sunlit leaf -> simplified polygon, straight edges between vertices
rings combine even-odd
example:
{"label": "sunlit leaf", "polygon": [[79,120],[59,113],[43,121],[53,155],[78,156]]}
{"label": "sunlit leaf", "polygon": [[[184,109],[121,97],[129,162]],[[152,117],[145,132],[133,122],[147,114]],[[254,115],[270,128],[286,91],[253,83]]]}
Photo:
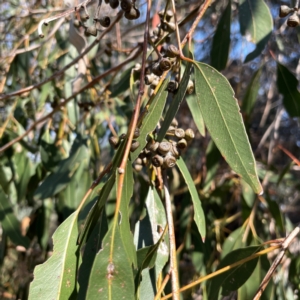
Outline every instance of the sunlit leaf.
{"label": "sunlit leaf", "polygon": [[[209,299],[218,299],[218,295],[221,288],[222,288],[222,295],[228,295],[231,291],[235,291],[244,284],[251,275],[255,268],[259,258],[254,258],[256,259],[251,260],[231,269],[228,271],[217,276],[212,279],[209,291]],[[218,270],[236,262],[252,255],[258,251],[262,247],[258,246],[250,246],[252,247],[242,248],[238,249],[231,252],[225,257],[221,261],[217,269]]]}
{"label": "sunlit leaf", "polygon": [[258,194],[262,193],[262,188],[257,175],[256,166],[254,158],[239,109],[233,90],[225,77],[213,68],[203,63],[195,63],[195,82],[197,98],[201,109],[205,124],[209,131],[216,145],[219,149],[224,158],[235,172],[239,174],[253,189]]}
{"label": "sunlit leaf", "polygon": [[185,67],[185,71],[182,78],[177,91],[167,111],[163,122],[159,132],[158,134],[157,141],[161,142],[165,136],[166,133],[171,123],[179,109],[180,106],[184,98],[189,80],[190,78],[190,73],[191,71],[192,65],[189,61]]}
{"label": "sunlit leaf", "polygon": [[29,298],[30,300],[41,299],[49,300],[56,299],[69,299],[71,295],[76,297],[77,291],[76,285],[77,279],[77,267],[79,258],[79,254],[76,243],[78,234],[77,220],[78,212],[76,211],[58,227],[53,236],[53,241],[54,247],[52,256],[44,263],[36,267],[34,271],[34,279],[30,285]]}
{"label": "sunlit leaf", "polygon": [[[128,206],[133,193],[133,188],[134,184],[133,177],[133,172],[132,167],[130,161],[126,167],[123,185],[122,192],[120,208],[120,213],[121,217],[120,224],[120,234],[122,238],[124,246],[126,244],[125,250],[130,261],[135,267],[137,264],[136,252],[133,241],[133,236],[130,230],[129,215]],[[118,187],[119,179],[120,175],[117,174],[116,186]]]}
{"label": "sunlit leaf", "polygon": [[166,89],[169,81],[168,79],[165,79],[162,84],[157,93],[154,97],[150,104],[149,108],[145,108],[147,111],[142,123],[140,127],[140,135],[137,140],[140,144],[136,151],[131,154],[131,158],[133,162],[137,157],[146,144],[146,139],[148,134],[154,130],[157,125],[158,122],[161,117],[166,101],[168,93]]}
{"label": "sunlit leaf", "polygon": [[230,36],[231,14],[231,0],[230,0],[220,19],[216,30],[214,36],[210,56],[211,54],[211,65],[219,71],[223,70],[226,66],[229,53],[230,43]]}
{"label": "sunlit leaf", "polygon": [[193,119],[200,133],[204,138],[205,135],[205,126],[201,111],[199,104],[198,100],[197,102],[196,94],[194,93],[192,94],[187,96],[186,99],[188,106],[193,117]]}
{"label": "sunlit leaf", "polygon": [[294,74],[293,74],[284,66],[278,63],[277,64],[277,84],[279,91],[283,96],[283,103],[285,108],[291,117],[299,117],[300,115],[300,93],[298,90],[298,81]]}
{"label": "sunlit leaf", "polygon": [[256,44],[256,49],[251,53],[247,56],[245,61],[247,62],[259,55],[264,48],[268,41],[271,33],[273,29],[273,21],[272,16],[268,7],[264,0],[239,0],[239,15],[240,29],[243,36],[249,34],[252,42]]}
{"label": "sunlit leaf", "polygon": [[135,294],[133,273],[130,260],[128,258],[127,253],[120,234],[119,226],[117,225],[116,227],[112,226],[104,238],[102,244],[102,248],[95,258],[90,277],[90,282],[87,290],[86,299],[94,300],[99,299],[134,299],[134,292]]}
{"label": "sunlit leaf", "polygon": [[177,159],[177,165],[184,179],[184,180],[188,187],[191,197],[193,203],[194,211],[194,220],[198,228],[200,235],[201,233],[202,240],[205,240],[206,234],[205,214],[204,214],[200,199],[197,191],[192,178],[188,169],[182,158],[181,157],[178,161]]}

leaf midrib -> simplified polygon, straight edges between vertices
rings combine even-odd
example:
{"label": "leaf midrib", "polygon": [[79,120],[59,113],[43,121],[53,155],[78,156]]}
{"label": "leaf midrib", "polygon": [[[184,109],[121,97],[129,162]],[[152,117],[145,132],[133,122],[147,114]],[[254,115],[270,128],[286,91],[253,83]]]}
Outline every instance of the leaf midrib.
{"label": "leaf midrib", "polygon": [[198,65],[199,64],[195,64],[198,69],[201,73],[210,89],[212,94],[213,94],[215,102],[216,102],[217,106],[222,117],[224,123],[226,127],[228,133],[236,151],[240,160],[245,171],[247,176],[250,178],[250,179],[252,183],[252,179],[249,177],[248,172],[245,166],[244,165],[243,160],[242,160],[239,152],[237,148],[236,149],[236,144],[235,144],[231,134],[224,117],[221,109],[218,102],[215,94],[210,84],[206,78],[205,74],[204,73]]}

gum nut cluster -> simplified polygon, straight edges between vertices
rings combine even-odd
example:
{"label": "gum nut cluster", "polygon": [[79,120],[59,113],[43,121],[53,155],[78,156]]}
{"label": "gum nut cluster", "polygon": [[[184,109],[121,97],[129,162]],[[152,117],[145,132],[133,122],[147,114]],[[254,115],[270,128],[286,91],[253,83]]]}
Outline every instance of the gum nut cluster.
{"label": "gum nut cluster", "polygon": [[[73,22],[74,26],[78,28],[82,26],[85,28],[85,36],[97,36],[97,23],[104,27],[109,27],[111,23],[111,19],[108,15],[104,15],[100,17],[95,17],[92,25],[88,26],[86,23],[90,17],[87,11],[86,7],[82,6],[80,9],[80,20],[76,18]],[[108,4],[109,4],[112,9],[117,9],[120,5],[120,7],[124,12],[124,17],[129,20],[134,20],[140,18],[140,11],[136,7],[135,1],[127,0],[103,0]]]}
{"label": "gum nut cluster", "polygon": [[[121,134],[119,137],[115,136],[110,137],[109,140],[110,145],[115,149],[117,149],[119,146],[122,140],[123,140],[126,138],[126,134]],[[133,140],[131,146],[130,151],[133,152],[140,146],[140,143],[136,140],[134,140],[140,136],[140,129],[138,128],[136,128],[134,132]]]}
{"label": "gum nut cluster", "polygon": [[186,129],[178,128],[178,123],[176,119],[174,119],[171,124],[166,134],[167,141],[158,142],[154,140],[149,141],[146,146],[143,150],[139,155],[135,162],[134,167],[136,171],[141,171],[142,167],[146,165],[151,165],[155,167],[160,167],[165,169],[174,167],[176,165],[176,161],[180,156],[180,151],[186,148],[189,141],[195,137],[194,131],[191,129]]}
{"label": "gum nut cluster", "polygon": [[289,17],[287,20],[287,25],[290,27],[297,27],[300,23],[299,17],[298,14],[299,7],[292,7],[292,8],[286,5],[281,5],[279,11],[279,17],[282,18],[289,16]]}

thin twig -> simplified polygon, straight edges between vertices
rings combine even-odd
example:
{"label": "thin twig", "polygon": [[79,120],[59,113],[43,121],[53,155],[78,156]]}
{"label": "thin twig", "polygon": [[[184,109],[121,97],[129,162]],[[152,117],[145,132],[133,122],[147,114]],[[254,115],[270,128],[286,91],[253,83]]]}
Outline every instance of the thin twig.
{"label": "thin twig", "polygon": [[51,76],[47,78],[39,83],[27,87],[11,93],[7,94],[0,95],[0,100],[5,100],[9,98],[23,94],[31,91],[34,89],[38,88],[57,77],[61,75],[68,69],[76,63],[94,47],[94,46],[98,45],[99,41],[108,33],[109,33],[114,26],[121,18],[124,12],[120,12],[108,28],[87,47],[84,51],[68,64],[62,69],[56,72]]}
{"label": "thin twig", "polygon": [[84,7],[82,8],[86,9],[86,5],[92,0],[85,0],[79,5],[72,8],[54,16],[44,19],[41,20],[38,26],[38,33],[40,38],[43,38],[44,36],[43,32],[42,31],[42,26],[44,25],[48,26],[49,22],[65,17],[78,10],[78,8]]}
{"label": "thin twig", "polygon": [[189,39],[191,39],[192,36],[197,26],[207,9],[210,5],[212,1],[213,0],[205,0],[205,1],[202,7],[200,8],[199,13],[197,17],[193,23],[189,31],[184,38],[181,44],[182,46],[183,47]]}
{"label": "thin twig", "polygon": [[162,283],[159,288],[155,297],[154,300],[159,300],[162,292],[163,292],[164,289],[170,278],[170,271],[165,277]]}
{"label": "thin twig", "polygon": [[106,76],[111,73],[117,71],[123,67],[125,65],[136,58],[140,53],[138,49],[133,55],[118,65],[110,69],[94,78],[92,81],[77,91],[69,97],[64,101],[56,106],[51,112],[38,120],[31,125],[23,134],[12,140],[8,143],[2,147],[0,149],[0,153],[4,151],[27,136],[38,124],[42,123],[49,118],[62,107],[64,106],[71,100],[76,96],[88,88],[92,87],[93,86],[98,83],[98,81]]}
{"label": "thin twig", "polygon": [[165,202],[167,218],[169,230],[170,252],[170,273],[171,277],[172,289],[173,300],[178,300],[180,299],[179,290],[179,282],[178,273],[177,260],[176,245],[175,234],[173,218],[171,200],[169,192],[168,180],[166,170],[164,170],[163,175],[164,186]]}
{"label": "thin twig", "polygon": [[282,243],[281,246],[281,250],[278,254],[264,278],[262,282],[253,299],[254,300],[259,300],[261,296],[266,287],[273,275],[276,269],[280,263],[285,253],[293,239],[297,236],[300,231],[300,225],[298,225],[285,239]]}

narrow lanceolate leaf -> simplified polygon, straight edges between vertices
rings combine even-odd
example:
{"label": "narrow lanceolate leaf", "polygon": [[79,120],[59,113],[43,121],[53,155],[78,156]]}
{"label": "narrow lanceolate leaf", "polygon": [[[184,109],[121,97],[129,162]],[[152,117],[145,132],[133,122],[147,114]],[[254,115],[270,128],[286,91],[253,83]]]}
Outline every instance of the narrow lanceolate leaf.
{"label": "narrow lanceolate leaf", "polygon": [[180,157],[180,158],[181,159],[177,160],[177,165],[188,187],[190,193],[194,208],[194,220],[198,228],[198,229],[203,241],[205,240],[206,234],[205,216],[202,208],[201,201],[189,171],[183,159]]}
{"label": "narrow lanceolate leaf", "polygon": [[166,133],[169,127],[179,108],[181,103],[184,99],[188,83],[189,82],[192,65],[190,62],[188,62],[185,69],[182,79],[180,83],[176,94],[170,105],[170,106],[167,112],[158,135],[157,141],[161,142],[165,136]]}
{"label": "narrow lanceolate leaf", "polygon": [[51,174],[48,175],[42,183],[37,189],[34,194],[34,199],[44,199],[49,198],[53,196],[62,190],[70,183],[72,175],[74,174],[82,161],[88,157],[88,152],[86,144],[85,146],[85,141],[80,138],[76,139],[72,146],[70,156],[66,159],[62,160]]}
{"label": "narrow lanceolate leaf", "polygon": [[169,80],[165,79],[158,91],[153,100],[148,108],[145,108],[147,111],[142,123],[140,127],[140,135],[138,139],[137,140],[140,144],[140,145],[131,155],[131,160],[134,161],[137,157],[146,144],[146,139],[148,134],[154,130],[157,125],[158,122],[162,115],[163,109],[164,109],[168,93],[167,91],[167,87]]}
{"label": "narrow lanceolate leaf", "polygon": [[[231,291],[235,291],[244,284],[251,275],[255,268],[258,261],[258,257],[233,268],[228,271],[217,276],[212,279],[209,291],[208,299],[218,299],[218,295],[221,288],[222,288],[222,295],[228,295]],[[217,270],[221,269],[234,263],[238,261],[248,257],[256,253],[262,247],[258,246],[252,246],[250,247],[237,249],[231,252],[223,258],[218,267]]]}
{"label": "narrow lanceolate leaf", "polygon": [[77,291],[76,289],[77,275],[78,251],[76,243],[78,234],[77,221],[78,212],[76,211],[58,227],[53,236],[54,247],[52,256],[44,263],[36,267],[34,271],[34,279],[30,285],[29,298],[30,300],[43,299],[47,300],[70,299],[71,295],[76,298]]}
{"label": "narrow lanceolate leaf", "polygon": [[284,66],[278,63],[277,64],[277,84],[279,91],[283,96],[283,103],[285,108],[291,117],[299,117],[300,115],[300,94],[297,88],[298,84],[298,81],[294,75]]}
{"label": "narrow lanceolate leaf", "polygon": [[268,41],[272,31],[273,27],[273,21],[272,16],[268,7],[264,0],[239,0],[239,18],[240,28],[242,35],[251,35],[251,41],[256,44],[256,49],[247,56],[245,62],[249,61],[253,59],[261,53]]}
{"label": "narrow lanceolate leaf", "polygon": [[26,249],[29,245],[29,241],[27,237],[21,235],[20,227],[21,229],[20,223],[15,216],[13,210],[12,206],[7,196],[4,192],[4,191],[0,184],[0,223],[4,233],[6,234],[15,245],[21,245],[25,247]]}
{"label": "narrow lanceolate leaf", "polygon": [[117,227],[112,226],[104,238],[102,243],[103,247],[95,258],[90,277],[90,282],[87,290],[86,299],[93,300],[103,299],[104,300],[108,299],[112,300],[117,299],[134,299],[134,295],[135,291],[134,286],[134,281],[131,263],[127,255],[126,248],[121,237],[119,225],[115,226]]}
{"label": "narrow lanceolate leaf", "polygon": [[242,106],[241,108],[243,113],[248,117],[249,117],[252,111],[255,104],[257,98],[258,92],[260,85],[260,78],[262,71],[262,67],[260,67],[254,74],[249,85],[248,86],[246,93],[243,99]]}
{"label": "narrow lanceolate leaf", "polygon": [[[133,188],[134,184],[133,177],[133,172],[130,160],[126,167],[123,185],[122,192],[120,208],[120,213],[121,217],[120,224],[120,232],[124,245],[126,245],[125,249],[128,257],[131,263],[135,266],[137,265],[136,253],[133,241],[133,236],[130,230],[129,215],[128,206],[133,193]],[[120,175],[117,173],[117,182],[116,186],[118,186],[119,179]]]}
{"label": "narrow lanceolate leaf", "polygon": [[138,299],[142,300],[150,299],[154,299],[157,291],[156,283],[161,272],[169,258],[169,250],[167,242],[168,238],[167,233],[163,238],[163,230],[165,229],[167,222],[164,208],[160,198],[156,190],[150,185],[146,199],[146,216],[141,221],[137,222],[135,229],[135,244],[137,249],[138,263],[138,271],[136,274],[136,282],[139,283]]}
{"label": "narrow lanceolate leaf", "polygon": [[204,138],[205,135],[205,126],[201,111],[199,104],[199,103],[196,98],[196,94],[194,93],[186,97],[186,101],[190,110],[191,113],[194,121],[200,133]]}
{"label": "narrow lanceolate leaf", "polygon": [[254,158],[239,109],[238,103],[234,96],[234,92],[226,78],[210,66],[202,63],[195,63],[195,85],[197,97],[197,101],[199,101],[205,124],[210,133],[213,140],[223,156],[233,170],[243,178],[253,189],[258,194],[262,193],[262,187],[259,181]]}
{"label": "narrow lanceolate leaf", "polygon": [[223,13],[218,24],[216,31],[214,35],[213,40],[211,52],[211,65],[218,70],[223,70],[226,66],[229,52],[230,44],[230,36],[231,14],[231,1],[229,1],[226,8]]}

